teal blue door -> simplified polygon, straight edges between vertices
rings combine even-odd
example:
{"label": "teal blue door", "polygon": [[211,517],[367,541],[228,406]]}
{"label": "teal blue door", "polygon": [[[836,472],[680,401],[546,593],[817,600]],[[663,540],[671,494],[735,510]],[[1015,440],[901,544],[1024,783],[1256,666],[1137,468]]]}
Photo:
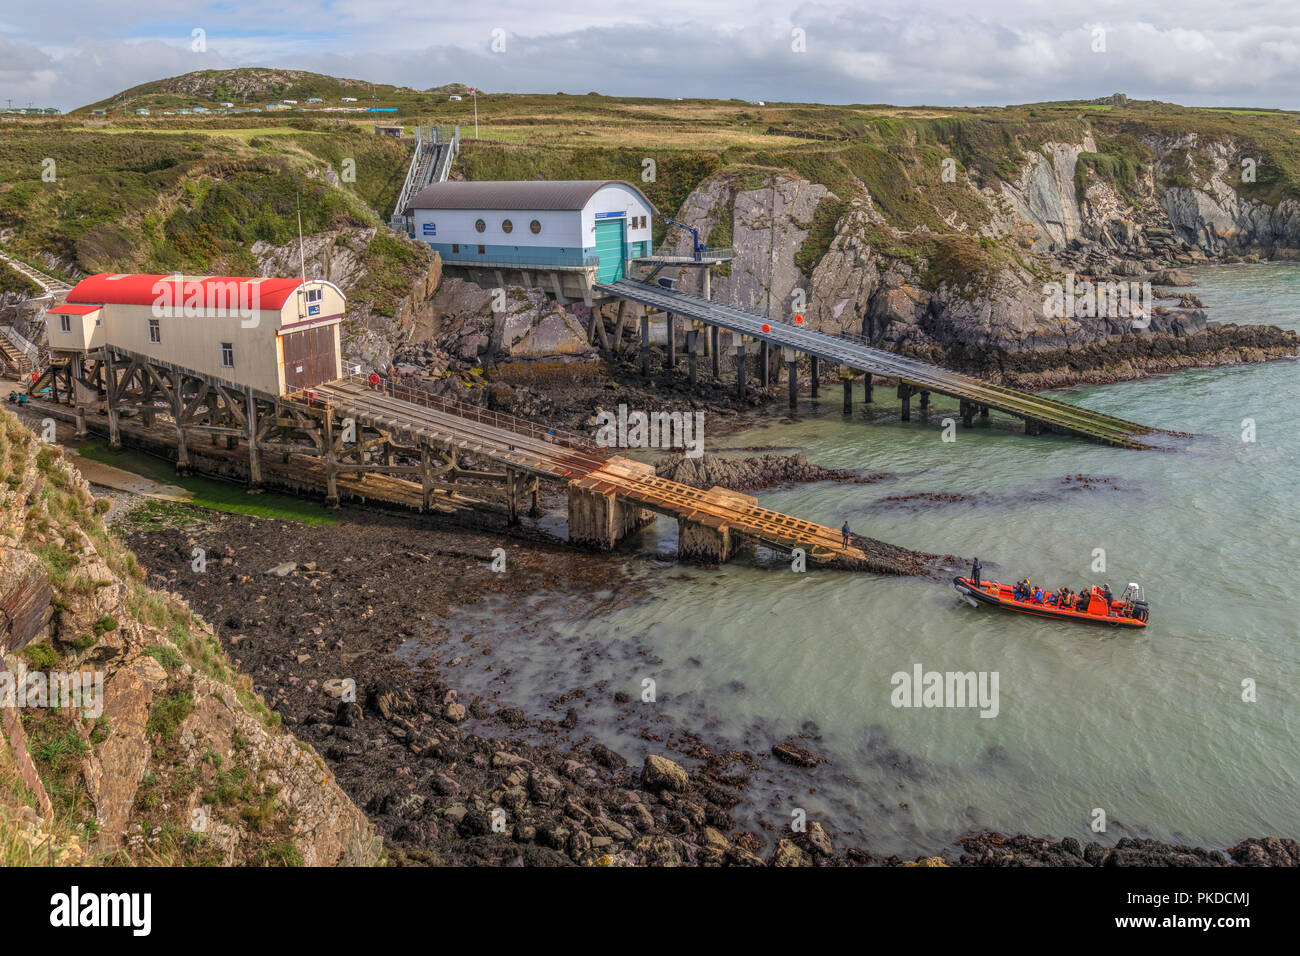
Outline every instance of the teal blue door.
{"label": "teal blue door", "polygon": [[596,234],[595,251],[600,260],[598,271],[598,281],[605,283],[616,281],[624,276],[624,264],[626,259],[624,217],[615,219],[600,219],[596,221]]}

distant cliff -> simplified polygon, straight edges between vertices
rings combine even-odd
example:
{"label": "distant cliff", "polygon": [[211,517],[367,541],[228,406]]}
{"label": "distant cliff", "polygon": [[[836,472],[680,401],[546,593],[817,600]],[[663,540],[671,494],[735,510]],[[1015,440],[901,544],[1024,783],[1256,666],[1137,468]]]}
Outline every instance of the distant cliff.
{"label": "distant cliff", "polygon": [[279,727],[279,720],[231,667],[212,631],[179,597],[146,588],[137,559],[108,534],[100,508],[83,480],[55,446],[44,445],[7,412],[0,411],[0,835],[5,863],[72,864],[373,865],[382,847],[363,814],[347,799],[316,752]]}
{"label": "distant cliff", "polygon": [[[1268,202],[1246,195],[1239,178],[1250,173],[1249,149],[1217,139],[1149,135],[1126,146],[1141,160],[1106,152],[1089,133],[1073,143],[1046,141],[1022,152],[1015,168],[1003,162],[994,176],[950,167],[951,183],[917,176],[910,198],[924,212],[908,211],[895,194],[881,204],[863,180],[838,185],[843,195],[787,170],[758,176],[752,170],[716,172],[697,187],[683,204],[682,218],[720,245],[734,246],[737,258],[711,284],[714,299],[786,319],[799,312],[813,328],[868,336],[880,345],[1010,382],[1039,388],[1079,380],[1108,380],[1192,365],[1230,364],[1296,354],[1297,336],[1276,329],[1214,325],[1196,297],[1169,289],[1193,281],[1180,267],[1197,264],[1300,257],[1300,203],[1290,197]],[[1069,276],[1072,282],[1151,289],[1149,321],[1137,326],[1128,318],[1082,307],[1052,318],[1044,307],[1047,289]],[[680,233],[669,238],[676,254],[689,254],[690,237]],[[698,290],[698,278],[685,268],[680,274],[683,289]],[[901,227],[899,219],[936,223]]]}

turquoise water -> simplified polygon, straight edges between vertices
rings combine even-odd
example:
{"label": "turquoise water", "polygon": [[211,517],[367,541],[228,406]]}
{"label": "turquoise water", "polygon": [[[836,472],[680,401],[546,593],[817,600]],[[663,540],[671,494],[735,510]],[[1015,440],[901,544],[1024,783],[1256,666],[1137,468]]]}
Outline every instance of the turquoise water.
{"label": "turquoise water", "polygon": [[[673,544],[667,521],[649,530],[628,561],[654,597],[622,607],[608,594],[564,606],[540,594],[531,621],[506,633],[488,609],[463,622],[500,635],[493,673],[456,675],[466,689],[493,690],[538,713],[560,715],[577,700],[589,732],[635,759],[652,750],[691,731],[763,752],[789,734],[805,733],[830,761],[812,772],[764,764],[739,818],[782,828],[795,808],[881,853],[930,853],[974,827],[1111,841],[1130,834],[1222,847],[1250,835],[1300,836],[1300,656],[1294,613],[1300,541],[1300,493],[1296,490],[1300,365],[1284,362],[1198,371],[1061,393],[1072,402],[1198,436],[1171,454],[1122,451],[1061,437],[1025,437],[1009,418],[941,440],[941,419],[957,410],[939,396],[927,419],[901,423],[891,394],[845,422],[836,389],[799,413],[724,439],[723,446],[775,445],[804,451],[813,462],[891,475],[872,485],[820,484],[761,493],[765,505],[917,549],[983,559],[986,579],[1030,577],[1049,586],[1141,582],[1152,604],[1151,627],[1133,632],[1033,620],[963,604],[947,583],[827,572],[793,573],[778,563],[737,562],[711,572],[654,558]],[[1300,266],[1279,264],[1200,270],[1196,289],[1216,320],[1300,327]],[[891,675],[920,663],[926,670],[998,672],[999,714],[987,720],[970,709],[904,709],[891,706]],[[886,500],[919,493],[964,494],[961,501]],[[1089,828],[1098,807],[1107,817],[1105,834]],[[1257,702],[1242,701],[1242,681],[1257,685]],[[1105,550],[1106,572],[1090,572],[1098,548]],[[1243,419],[1254,420],[1255,442],[1242,441]],[[654,680],[655,702],[640,700],[646,679]],[[569,688],[598,690],[559,701]],[[620,689],[632,702],[611,702]]]}

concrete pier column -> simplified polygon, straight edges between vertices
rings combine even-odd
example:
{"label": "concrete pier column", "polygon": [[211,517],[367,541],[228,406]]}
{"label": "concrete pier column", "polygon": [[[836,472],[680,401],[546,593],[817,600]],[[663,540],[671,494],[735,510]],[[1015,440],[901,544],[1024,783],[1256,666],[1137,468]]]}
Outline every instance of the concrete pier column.
{"label": "concrete pier column", "polygon": [[989,406],[985,405],[980,405],[980,418],[983,420],[987,420],[990,415],[990,411]]}
{"label": "concrete pier column", "polygon": [[910,421],[911,414],[910,399],[913,391],[911,387],[901,382],[898,388],[898,395],[901,400],[901,421]]}
{"label": "concrete pier column", "polygon": [[87,437],[87,421],[85,407],[78,403],[75,408],[74,412],[75,416],[75,424],[74,437],[78,439],[83,439]]}
{"label": "concrete pier column", "polygon": [[702,274],[702,288],[703,298],[707,300],[711,299],[711,267],[707,267],[701,270]]}
{"label": "concrete pier column", "polygon": [[1043,423],[1039,420],[1032,418],[1026,418],[1025,434],[1033,436],[1041,435],[1043,432]]}
{"label": "concrete pier column", "polygon": [[770,348],[768,342],[764,340],[760,344],[760,387],[766,389],[770,384]]}
{"label": "concrete pier column", "polygon": [[666,317],[667,364],[668,368],[676,368],[676,328],[675,315],[667,312]]}
{"label": "concrete pier column", "polygon": [[710,340],[708,334],[708,327],[695,322],[693,326],[697,332],[702,332],[706,333],[702,337],[702,353],[704,357],[709,357],[711,353],[710,348]]}
{"label": "concrete pier column", "polygon": [[841,366],[840,375],[843,387],[843,413],[846,415],[852,415],[852,370]]}
{"label": "concrete pier column", "polygon": [[679,558],[713,565],[725,563],[736,552],[729,526],[720,518],[708,514],[699,520],[689,520],[683,516],[678,518],[679,534]]}
{"label": "concrete pier column", "polygon": [[611,551],[623,538],[654,519],[654,513],[620,501],[613,492],[602,491],[598,480],[588,478],[571,483],[568,488],[568,520],[570,541],[600,551]]}
{"label": "concrete pier column", "polygon": [[742,336],[737,340],[736,349],[736,374],[737,396],[743,399],[745,397],[746,381],[745,354],[745,344]]}
{"label": "concrete pier column", "polygon": [[930,400],[930,393],[927,389],[920,392],[920,408],[923,412],[928,411]]}
{"label": "concrete pier column", "polygon": [[794,410],[797,406],[798,390],[798,369],[797,364],[798,354],[793,348],[782,348],[782,359],[787,371],[788,383],[789,407]]}
{"label": "concrete pier column", "polygon": [[866,372],[864,377],[865,383],[865,391],[864,404],[871,404],[873,401],[873,376],[871,372]]}
{"label": "concrete pier column", "polygon": [[640,349],[641,371],[642,375],[648,377],[650,366],[650,339],[649,316],[647,311],[643,311],[641,318],[641,338]]}
{"label": "concrete pier column", "polygon": [[810,356],[811,376],[811,381],[810,394],[813,399],[818,398],[819,392],[819,377],[820,373],[819,364],[819,358],[816,356]]}
{"label": "concrete pier column", "polygon": [[697,358],[698,332],[692,329],[686,332],[686,344],[688,367],[688,382],[693,388],[697,383],[697,368],[698,362]]}
{"label": "concrete pier column", "polygon": [[968,428],[973,427],[973,417],[977,407],[975,403],[969,402],[964,400],[960,402],[960,411],[963,427]]}
{"label": "concrete pier column", "polygon": [[715,380],[720,379],[720,369],[719,365],[720,359],[719,334],[719,330],[717,326],[713,326],[709,331],[712,345],[712,373]]}

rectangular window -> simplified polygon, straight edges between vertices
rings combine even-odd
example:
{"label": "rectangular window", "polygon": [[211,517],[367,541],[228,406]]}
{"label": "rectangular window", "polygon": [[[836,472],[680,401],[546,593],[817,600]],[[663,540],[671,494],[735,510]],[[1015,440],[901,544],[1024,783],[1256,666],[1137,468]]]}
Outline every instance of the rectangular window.
{"label": "rectangular window", "polygon": [[221,343],[221,366],[230,368],[234,366],[233,347],[233,343]]}
{"label": "rectangular window", "polygon": [[150,344],[159,344],[161,340],[160,335],[160,331],[159,320],[155,319],[148,319],[148,335]]}
{"label": "rectangular window", "polygon": [[323,296],[322,290],[317,288],[314,288],[306,290],[306,300],[308,303],[317,302],[321,300]]}
{"label": "rectangular window", "polygon": [[70,316],[66,315],[60,315],[60,330],[63,332],[71,332]]}
{"label": "rectangular window", "polygon": [[485,246],[481,244],[478,247],[478,254],[483,255],[485,254]]}
{"label": "rectangular window", "polygon": [[452,253],[457,255],[460,251],[460,245],[457,243],[452,243]]}

